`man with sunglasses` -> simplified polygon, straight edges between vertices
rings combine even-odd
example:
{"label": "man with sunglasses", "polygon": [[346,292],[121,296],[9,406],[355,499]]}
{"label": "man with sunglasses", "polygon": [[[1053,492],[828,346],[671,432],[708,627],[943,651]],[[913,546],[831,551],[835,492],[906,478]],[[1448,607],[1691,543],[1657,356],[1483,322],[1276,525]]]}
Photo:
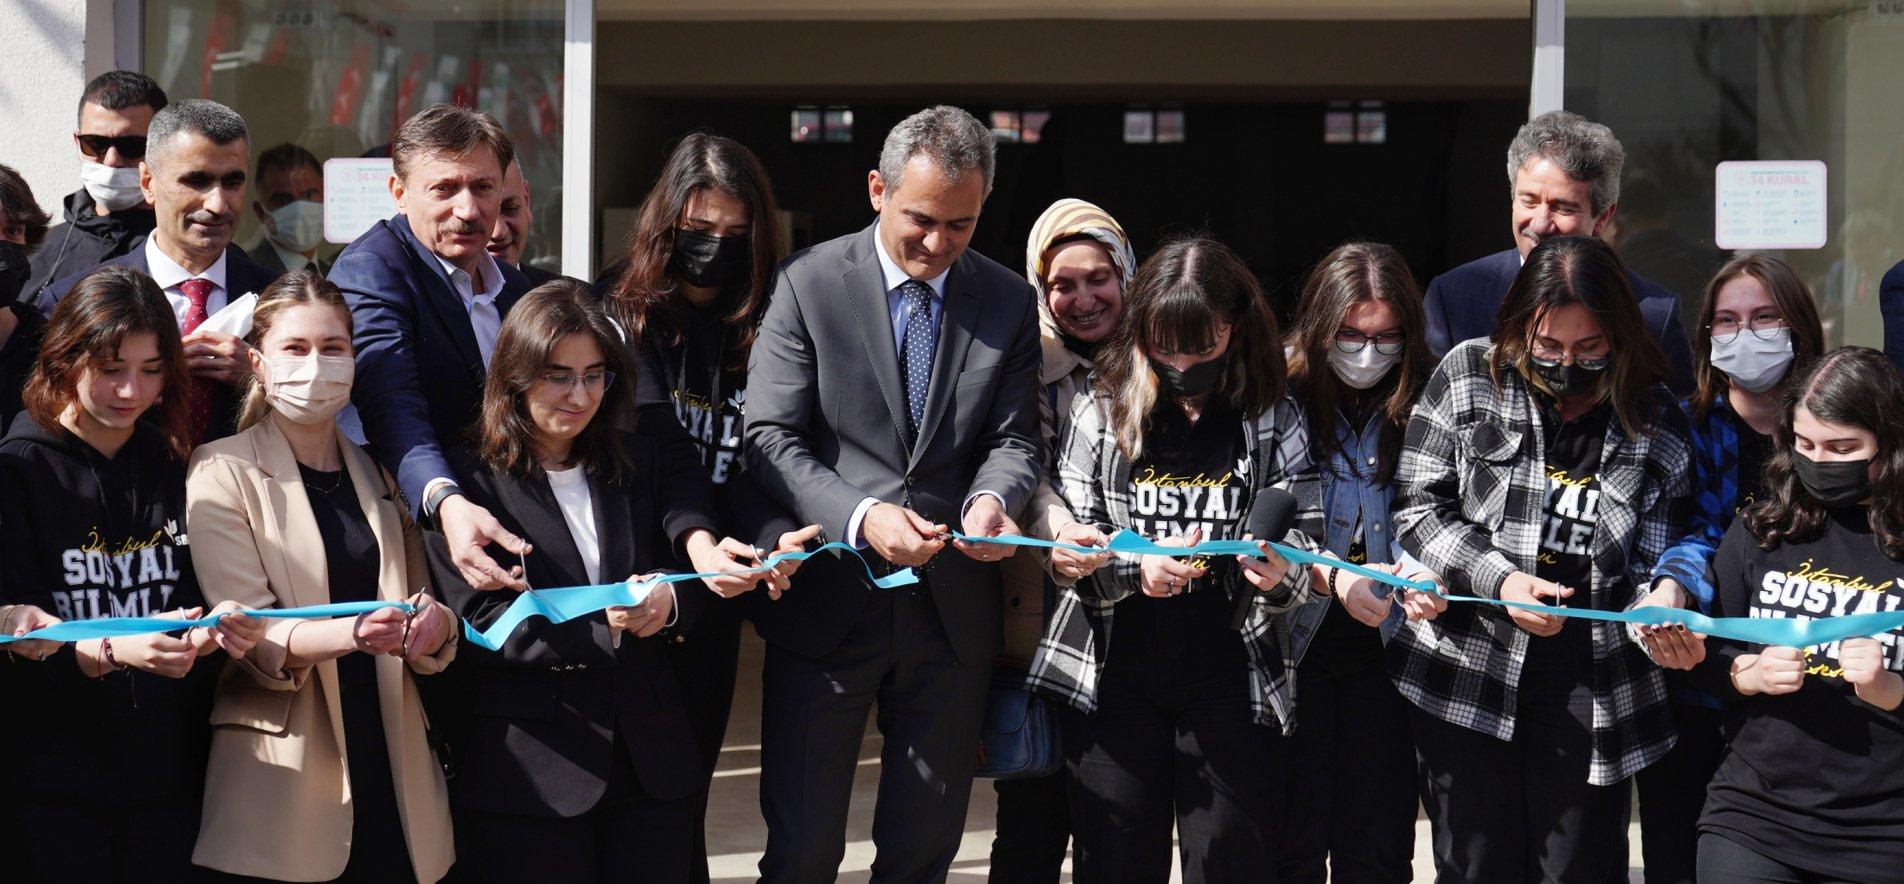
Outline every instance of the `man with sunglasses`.
{"label": "man with sunglasses", "polygon": [[145,154],[147,132],[153,116],[169,104],[166,94],[149,76],[129,71],[109,71],[88,82],[79,103],[74,141],[81,155],[81,188],[65,198],[63,222],[50,229],[43,245],[31,258],[31,274],[20,297],[50,316],[54,302],[47,290],[50,283],[126,254],[135,242],[152,231],[156,219],[140,188],[139,165]]}

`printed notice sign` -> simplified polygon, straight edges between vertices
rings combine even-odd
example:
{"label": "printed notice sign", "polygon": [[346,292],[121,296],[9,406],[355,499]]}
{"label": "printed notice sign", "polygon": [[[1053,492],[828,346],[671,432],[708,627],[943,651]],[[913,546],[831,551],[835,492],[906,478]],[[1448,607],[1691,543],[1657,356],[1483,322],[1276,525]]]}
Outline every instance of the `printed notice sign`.
{"label": "printed notice sign", "polygon": [[1827,166],[1821,161],[1733,161],[1718,163],[1715,174],[1715,242],[1721,249],[1817,249],[1827,245]]}
{"label": "printed notice sign", "polygon": [[396,205],[389,191],[389,179],[393,172],[392,160],[388,158],[333,158],[324,162],[324,238],[332,244],[348,244],[378,221],[390,218],[396,214]]}

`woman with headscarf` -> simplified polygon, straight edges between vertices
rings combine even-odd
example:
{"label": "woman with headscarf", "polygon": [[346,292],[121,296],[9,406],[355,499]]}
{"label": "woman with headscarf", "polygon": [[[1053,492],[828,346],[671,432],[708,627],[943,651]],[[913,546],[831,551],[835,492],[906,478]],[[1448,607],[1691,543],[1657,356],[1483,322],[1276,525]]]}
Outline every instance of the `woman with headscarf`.
{"label": "woman with headscarf", "polygon": [[[1069,413],[1072,399],[1093,369],[1093,356],[1121,317],[1125,290],[1135,269],[1134,251],[1120,224],[1092,202],[1066,198],[1053,203],[1034,223],[1027,242],[1026,275],[1038,295],[1042,357],[1040,370],[1042,426],[1047,451],[1051,451]],[[1070,834],[1064,774],[993,782],[998,800],[996,835],[990,861],[992,880],[1016,882],[1057,882]],[[1023,671],[1028,667],[1044,628],[1047,587],[1046,561],[1022,554],[1003,562],[1005,629],[999,668]],[[1039,537],[1092,544],[1100,536],[1094,527],[1078,524],[1061,498],[1047,483],[1034,496],[1029,533]],[[1069,584],[1096,567],[1096,558],[1058,550],[1048,563],[1056,579]]]}

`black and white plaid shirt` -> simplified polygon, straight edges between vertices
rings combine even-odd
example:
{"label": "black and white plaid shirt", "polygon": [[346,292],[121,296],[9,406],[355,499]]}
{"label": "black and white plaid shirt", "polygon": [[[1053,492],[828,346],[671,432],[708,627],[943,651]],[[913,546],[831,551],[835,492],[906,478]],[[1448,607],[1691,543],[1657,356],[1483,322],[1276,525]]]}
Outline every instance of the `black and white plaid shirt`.
{"label": "black and white plaid shirt", "polygon": [[[1119,555],[1077,586],[1061,587],[1027,680],[1034,686],[1088,713],[1095,713],[1097,690],[1108,650],[1115,604],[1141,591],[1140,557]],[[1130,464],[1114,442],[1104,397],[1093,388],[1073,398],[1070,419],[1060,446],[1056,484],[1078,521],[1108,528],[1131,525]],[[1276,487],[1292,493],[1299,502],[1296,524],[1281,541],[1315,551],[1323,528],[1318,471],[1309,458],[1306,425],[1300,409],[1286,399],[1257,418],[1245,420],[1243,429],[1251,447],[1247,465],[1251,501],[1263,488]],[[1290,567],[1277,592],[1261,592],[1239,578],[1229,591],[1256,592],[1256,600],[1239,640],[1243,641],[1251,664],[1250,691],[1255,721],[1288,732],[1294,723],[1293,664],[1287,659],[1289,623],[1283,613],[1309,600],[1309,568]]]}
{"label": "black and white plaid shirt", "polygon": [[[1535,573],[1548,490],[1541,414],[1524,380],[1507,368],[1497,389],[1488,372],[1495,351],[1486,340],[1474,340],[1452,349],[1429,380],[1409,422],[1395,480],[1393,522],[1404,547],[1446,580],[1453,592],[1495,599],[1503,581],[1512,571]],[[1600,468],[1599,520],[1590,545],[1592,606],[1624,611],[1645,596],[1657,557],[1685,532],[1685,511],[1690,489],[1690,452],[1684,417],[1663,385],[1655,385],[1651,434],[1629,439],[1617,418],[1609,422]],[[1434,621],[1407,623],[1392,639],[1390,667],[1400,691],[1424,711],[1451,723],[1508,741],[1515,737],[1516,695],[1530,637],[1498,606],[1458,603]],[[1632,775],[1666,753],[1676,738],[1660,670],[1620,625],[1591,621],[1593,706],[1589,782],[1608,786]]]}

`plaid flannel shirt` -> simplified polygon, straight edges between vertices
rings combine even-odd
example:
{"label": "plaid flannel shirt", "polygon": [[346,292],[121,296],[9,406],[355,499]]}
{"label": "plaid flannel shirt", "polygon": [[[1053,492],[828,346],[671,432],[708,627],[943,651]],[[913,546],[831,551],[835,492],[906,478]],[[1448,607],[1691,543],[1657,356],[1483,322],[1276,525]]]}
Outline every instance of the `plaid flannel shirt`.
{"label": "plaid flannel shirt", "polygon": [[[1089,714],[1096,712],[1097,689],[1107,655],[1116,603],[1141,591],[1141,557],[1120,555],[1076,586],[1060,587],[1056,609],[1050,616],[1028,679],[1035,687]],[[1114,444],[1103,395],[1093,388],[1075,397],[1059,453],[1057,485],[1078,521],[1107,528],[1131,525],[1129,495],[1131,464]],[[1288,732],[1293,728],[1295,700],[1288,620],[1284,613],[1310,600],[1308,567],[1291,567],[1276,591],[1262,593],[1239,578],[1229,590],[1256,593],[1245,629],[1239,635],[1249,656],[1252,711],[1256,722]],[[1305,418],[1287,398],[1257,418],[1244,420],[1243,428],[1250,443],[1248,470],[1252,498],[1264,488],[1275,487],[1291,492],[1299,502],[1296,523],[1282,541],[1314,551],[1323,529],[1318,472],[1309,457]]]}
{"label": "plaid flannel shirt", "polygon": [[1723,393],[1710,405],[1703,421],[1690,428],[1696,482],[1686,534],[1661,555],[1654,571],[1654,579],[1671,577],[1684,587],[1701,612],[1710,612],[1715,590],[1707,571],[1740,505],[1740,438],[1733,422],[1738,420]]}
{"label": "plaid flannel shirt", "polygon": [[[1507,369],[1498,389],[1488,373],[1495,352],[1487,340],[1464,342],[1448,354],[1429,381],[1411,416],[1395,481],[1397,489],[1392,520],[1404,547],[1445,579],[1454,591],[1494,599],[1511,572],[1535,573],[1548,489],[1541,416],[1527,384]],[[1684,417],[1663,385],[1655,385],[1651,434],[1630,440],[1617,419],[1609,423],[1602,456],[1599,520],[1591,542],[1591,600],[1596,608],[1624,610],[1636,605],[1650,585],[1653,566],[1667,547],[1683,537],[1690,478],[1690,452]],[[1530,637],[1497,606],[1458,603],[1434,621],[1406,623],[1391,642],[1391,670],[1400,691],[1423,710],[1444,720],[1506,741],[1514,738],[1518,686]],[[1592,632],[1590,783],[1607,786],[1630,776],[1666,753],[1676,738],[1662,673],[1621,625],[1589,621]]]}

